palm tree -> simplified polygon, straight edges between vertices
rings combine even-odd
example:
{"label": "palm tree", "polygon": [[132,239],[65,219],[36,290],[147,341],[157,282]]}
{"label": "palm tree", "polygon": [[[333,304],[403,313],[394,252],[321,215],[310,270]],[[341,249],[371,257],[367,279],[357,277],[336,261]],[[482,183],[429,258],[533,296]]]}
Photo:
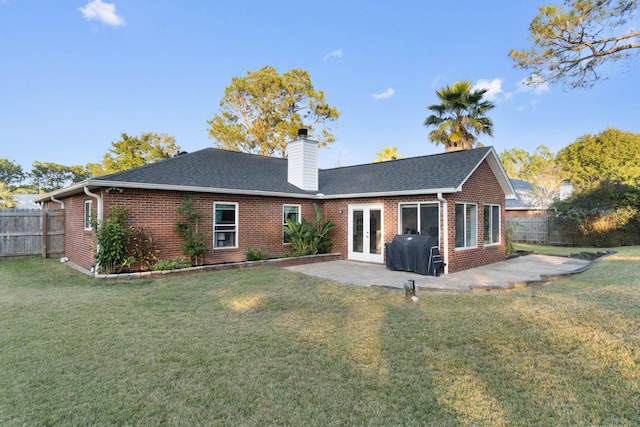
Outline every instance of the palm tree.
{"label": "palm tree", "polygon": [[16,202],[10,189],[4,182],[0,181],[0,208],[13,208],[16,206]]}
{"label": "palm tree", "polygon": [[471,81],[460,81],[435,92],[442,103],[428,106],[427,108],[434,113],[426,118],[423,126],[434,127],[429,134],[428,139],[437,145],[441,144],[445,145],[445,152],[470,149],[483,145],[476,139],[480,134],[493,135],[493,121],[486,116],[487,112],[495,107],[491,102],[482,99],[488,89],[482,89],[471,91]]}
{"label": "palm tree", "polygon": [[398,151],[397,145],[393,147],[385,146],[382,150],[376,153],[377,157],[373,162],[382,162],[392,160],[396,160],[404,157],[404,155]]}

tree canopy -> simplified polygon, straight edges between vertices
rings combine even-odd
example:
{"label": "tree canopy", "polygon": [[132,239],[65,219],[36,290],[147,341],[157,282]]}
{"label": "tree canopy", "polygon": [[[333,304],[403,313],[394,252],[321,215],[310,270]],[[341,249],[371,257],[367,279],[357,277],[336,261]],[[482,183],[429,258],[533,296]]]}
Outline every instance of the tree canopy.
{"label": "tree canopy", "polygon": [[483,145],[477,140],[477,136],[484,135],[493,136],[493,121],[485,115],[495,107],[492,103],[483,99],[488,89],[471,90],[471,81],[459,81],[450,86],[437,90],[436,94],[440,100],[440,104],[429,105],[427,109],[433,112],[424,122],[424,126],[435,128],[429,132],[429,140],[437,145],[441,144],[445,145],[445,151],[453,151],[469,149]]}
{"label": "tree canopy", "polygon": [[171,157],[179,153],[180,148],[176,143],[174,137],[166,134],[159,134],[151,132],[143,133],[139,136],[130,136],[126,133],[122,133],[120,141],[112,142],[112,148],[104,155],[102,165],[96,164],[88,164],[87,169],[92,175],[96,176],[118,172],[141,166]]}
{"label": "tree canopy", "polygon": [[600,71],[602,64],[628,58],[632,52],[640,47],[640,32],[627,24],[637,6],[637,0],[565,0],[563,5],[540,6],[538,15],[534,18],[529,27],[530,35],[533,45],[529,50],[511,50],[509,54],[517,66],[531,72],[527,82],[531,85],[562,82],[570,88],[589,87],[602,78]]}
{"label": "tree canopy", "polygon": [[539,145],[532,154],[523,149],[515,148],[508,150],[504,150],[499,156],[502,164],[508,176],[513,179],[519,179],[531,183],[533,188],[532,193],[534,205],[541,207],[547,207],[555,200],[559,197],[561,184],[564,178],[560,167],[556,161],[555,155],[544,145]]}
{"label": "tree canopy", "polygon": [[25,175],[21,166],[14,163],[6,158],[0,158],[0,182],[3,182],[9,189],[15,184],[17,184],[24,180]]}
{"label": "tree canopy", "polygon": [[640,186],[640,134],[622,131],[614,128],[610,128],[596,135],[588,134],[580,137],[573,143],[560,150],[557,155],[557,159],[562,168],[565,178],[570,180],[577,190],[587,190],[593,188],[603,179],[629,185]]}
{"label": "tree canopy", "polygon": [[404,157],[402,153],[398,151],[398,147],[396,146],[392,147],[388,146],[384,146],[382,150],[376,153],[377,157],[374,160],[374,162],[381,162],[400,159]]}
{"label": "tree canopy", "polygon": [[32,165],[32,171],[28,174],[32,186],[38,193],[45,192],[50,192],[83,180],[88,178],[86,171],[82,166],[66,166],[50,162],[43,162],[35,161]]}
{"label": "tree canopy", "polygon": [[325,94],[313,87],[309,73],[300,69],[293,69],[280,75],[274,67],[266,66],[257,71],[249,71],[245,77],[233,77],[231,85],[226,88],[224,97],[220,102],[221,112],[209,121],[209,135],[214,141],[215,146],[225,149],[269,156],[278,155],[286,158],[286,147],[288,142],[295,139],[300,128],[308,128],[311,137],[318,141],[321,147],[336,141],[328,125],[339,117],[337,109],[325,102]]}

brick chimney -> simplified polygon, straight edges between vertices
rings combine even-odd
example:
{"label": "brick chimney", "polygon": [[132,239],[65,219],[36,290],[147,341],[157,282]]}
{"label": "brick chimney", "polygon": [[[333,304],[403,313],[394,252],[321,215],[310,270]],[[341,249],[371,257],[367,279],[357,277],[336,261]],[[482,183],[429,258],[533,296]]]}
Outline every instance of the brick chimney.
{"label": "brick chimney", "polygon": [[288,182],[305,191],[318,191],[318,142],[313,140],[309,139],[307,129],[299,129],[297,138],[289,143],[287,148],[288,154]]}

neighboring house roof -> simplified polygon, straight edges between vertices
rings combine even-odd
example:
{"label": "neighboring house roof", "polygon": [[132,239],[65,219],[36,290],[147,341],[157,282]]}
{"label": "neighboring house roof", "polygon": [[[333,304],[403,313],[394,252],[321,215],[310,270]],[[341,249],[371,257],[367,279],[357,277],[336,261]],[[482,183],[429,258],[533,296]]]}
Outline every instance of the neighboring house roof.
{"label": "neighboring house roof", "polygon": [[35,203],[34,200],[39,196],[36,194],[13,194],[13,197],[16,202],[15,209],[42,209],[41,205]]}
{"label": "neighboring house roof", "polygon": [[288,160],[212,148],[208,148],[129,170],[85,181],[40,197],[40,201],[47,200],[50,196],[61,197],[83,191],[83,188],[110,187],[135,188],[280,196],[307,198],[340,198],[370,196],[450,193],[458,191],[485,158],[501,185],[507,198],[515,197],[514,191],[493,147],[483,147],[478,149],[438,154],[370,164],[319,170],[318,191],[304,191],[288,182]]}
{"label": "neighboring house roof", "polygon": [[534,194],[534,186],[529,182],[517,179],[510,179],[511,184],[515,191],[515,199],[507,200],[505,206],[505,210],[541,210],[547,208],[545,207],[537,206],[538,202]]}

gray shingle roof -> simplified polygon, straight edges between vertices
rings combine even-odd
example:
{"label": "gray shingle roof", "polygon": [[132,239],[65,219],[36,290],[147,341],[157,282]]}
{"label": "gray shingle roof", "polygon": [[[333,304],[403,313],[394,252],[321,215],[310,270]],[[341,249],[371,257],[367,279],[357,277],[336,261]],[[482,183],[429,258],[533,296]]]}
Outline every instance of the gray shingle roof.
{"label": "gray shingle roof", "polygon": [[287,159],[269,157],[212,148],[208,148],[194,152],[184,154],[162,161],[117,173],[97,178],[93,181],[125,182],[129,183],[152,184],[219,189],[240,190],[266,192],[280,192],[298,194],[306,194],[306,192],[287,182]]}
{"label": "gray shingle roof", "polygon": [[[296,197],[314,197],[321,192],[324,198],[390,194],[424,194],[457,191],[486,157],[499,177],[506,193],[511,193],[510,186],[492,147],[483,147],[477,149],[417,157],[384,162],[319,170],[319,190],[311,192],[305,191],[287,182],[288,161],[284,159],[210,148],[176,156],[172,158],[121,172],[92,179],[52,193],[60,196],[80,191],[85,187],[117,187],[165,189],[186,191],[225,192],[241,194],[288,195]],[[48,199],[45,195],[39,197],[40,201]]]}
{"label": "gray shingle roof", "polygon": [[321,171],[319,182],[320,191],[328,195],[412,191],[415,190],[433,190],[452,189],[460,187],[464,182],[486,156],[491,147],[485,147],[477,149],[402,159],[398,160],[339,168]]}

